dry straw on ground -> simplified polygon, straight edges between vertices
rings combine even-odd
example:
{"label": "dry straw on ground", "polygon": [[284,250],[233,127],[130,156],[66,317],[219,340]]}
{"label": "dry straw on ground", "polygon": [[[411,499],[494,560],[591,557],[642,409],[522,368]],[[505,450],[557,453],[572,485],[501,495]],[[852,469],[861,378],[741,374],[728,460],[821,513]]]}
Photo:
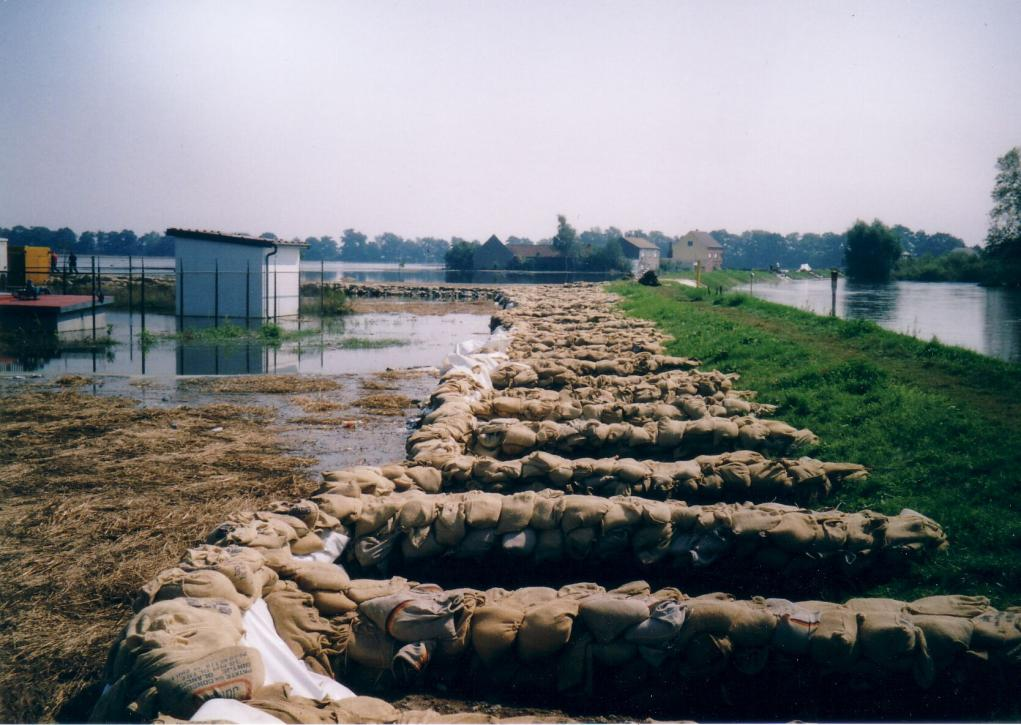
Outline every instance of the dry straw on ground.
{"label": "dry straw on ground", "polygon": [[109,644],[130,614],[130,603],[137,588],[156,572],[177,562],[184,549],[197,543],[230,512],[259,509],[273,499],[306,496],[313,487],[304,470],[313,461],[286,455],[277,447],[266,409],[224,404],[166,409],[142,408],[127,398],[86,396],[74,390],[55,392],[33,390],[0,399],[0,497],[0,568],[0,720],[29,722],[53,719],[84,721],[88,715]]}
{"label": "dry straw on ground", "polygon": [[189,378],[181,380],[178,384],[214,393],[242,393],[287,394],[313,393],[338,389],[341,385],[338,381],[325,377],[289,375],[253,375],[233,377],[211,377]]}
{"label": "dry straw on ground", "polygon": [[315,397],[309,396],[296,396],[289,399],[289,402],[299,407],[304,411],[311,414],[340,410],[349,407],[347,403],[327,399],[319,396]]}
{"label": "dry straw on ground", "polygon": [[397,394],[370,394],[355,400],[352,404],[368,413],[380,415],[395,416],[401,416],[414,404],[408,397]]}

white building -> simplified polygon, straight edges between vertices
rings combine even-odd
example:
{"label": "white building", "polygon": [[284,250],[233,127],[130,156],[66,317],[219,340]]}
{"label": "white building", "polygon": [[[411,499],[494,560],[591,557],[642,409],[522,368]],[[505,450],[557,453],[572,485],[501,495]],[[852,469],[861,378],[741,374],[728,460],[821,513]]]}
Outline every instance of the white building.
{"label": "white building", "polygon": [[176,307],[178,316],[193,317],[218,317],[238,320],[295,316],[299,310],[300,273],[299,268],[300,250],[308,245],[297,241],[274,240],[210,231],[169,228],[165,233],[175,241],[176,275]]}

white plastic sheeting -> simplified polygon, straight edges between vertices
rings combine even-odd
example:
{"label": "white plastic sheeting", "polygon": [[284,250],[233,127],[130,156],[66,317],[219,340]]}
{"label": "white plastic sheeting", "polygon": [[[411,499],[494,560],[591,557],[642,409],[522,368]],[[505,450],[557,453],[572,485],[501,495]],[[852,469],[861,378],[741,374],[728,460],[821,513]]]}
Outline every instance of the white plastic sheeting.
{"label": "white plastic sheeting", "polygon": [[215,698],[205,702],[189,720],[196,722],[223,722],[243,724],[251,723],[259,725],[264,724],[268,725],[282,723],[283,721],[263,711],[245,704],[237,700],[221,698]]}
{"label": "white plastic sheeting", "polygon": [[455,369],[465,372],[485,388],[492,389],[491,373],[508,360],[506,352],[510,342],[510,335],[506,330],[499,328],[484,341],[469,340],[457,344],[453,353],[445,357],[440,369],[441,375]]}
{"label": "white plastic sheeting", "polygon": [[268,607],[262,599],[258,599],[243,616],[243,625],[246,630],[240,644],[258,649],[265,666],[267,683],[287,683],[295,694],[313,699],[322,699],[326,697],[336,700],[356,696],[350,689],[330,678],[312,671],[299,659],[294,655],[276,631]]}
{"label": "white plastic sheeting", "polygon": [[349,536],[339,531],[326,531],[318,533],[324,544],[323,550],[304,555],[294,555],[293,558],[299,560],[333,563],[340,557],[350,540]]}

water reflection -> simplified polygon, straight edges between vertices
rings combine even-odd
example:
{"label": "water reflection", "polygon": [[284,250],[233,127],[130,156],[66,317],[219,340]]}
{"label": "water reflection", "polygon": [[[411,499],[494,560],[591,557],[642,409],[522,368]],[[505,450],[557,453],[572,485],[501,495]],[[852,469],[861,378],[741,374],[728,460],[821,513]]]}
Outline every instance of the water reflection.
{"label": "water reflection", "polygon": [[[880,324],[889,323],[894,320],[899,301],[901,291],[898,285],[848,282],[844,285],[843,296],[843,306],[838,305],[839,315],[847,319],[858,319],[875,321]],[[838,302],[841,296],[840,285],[838,281]]]}
{"label": "water reflection", "polygon": [[[173,339],[182,330],[200,330],[213,325],[209,318],[186,318],[182,321],[171,315],[146,315],[146,338],[142,338],[141,316],[117,311],[108,313],[110,336],[116,344],[99,350],[56,341],[51,345],[34,344],[29,352],[22,337],[16,346],[0,354],[0,373],[40,372],[45,374],[98,373],[172,377],[176,375],[225,375],[275,373],[357,373],[375,371],[391,367],[436,366],[460,341],[489,334],[489,314],[465,314],[423,315],[404,313],[361,313],[327,321],[325,325],[317,318],[279,320],[280,326],[293,331],[300,327],[307,335],[278,344],[270,344],[256,337],[221,341],[205,339]],[[248,326],[256,330],[263,322],[254,319]]]}
{"label": "water reflection", "polygon": [[[870,284],[850,283],[841,278],[837,285],[836,314],[842,318],[871,320],[887,329],[926,340],[935,338],[944,343],[964,347],[1006,360],[1021,362],[1021,290],[1005,289],[989,289],[967,283],[894,282],[886,284]],[[829,279],[782,281],[776,284],[755,284],[754,294],[762,298],[825,315],[831,311],[831,284]]]}

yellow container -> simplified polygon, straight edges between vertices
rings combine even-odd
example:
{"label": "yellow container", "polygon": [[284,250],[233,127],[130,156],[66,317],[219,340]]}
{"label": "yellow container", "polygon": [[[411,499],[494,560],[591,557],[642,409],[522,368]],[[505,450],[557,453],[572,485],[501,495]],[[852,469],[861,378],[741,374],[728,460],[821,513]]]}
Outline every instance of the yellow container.
{"label": "yellow container", "polygon": [[49,278],[51,265],[50,260],[50,248],[38,246],[24,246],[25,274],[26,278],[37,284],[43,284],[47,283]]}

